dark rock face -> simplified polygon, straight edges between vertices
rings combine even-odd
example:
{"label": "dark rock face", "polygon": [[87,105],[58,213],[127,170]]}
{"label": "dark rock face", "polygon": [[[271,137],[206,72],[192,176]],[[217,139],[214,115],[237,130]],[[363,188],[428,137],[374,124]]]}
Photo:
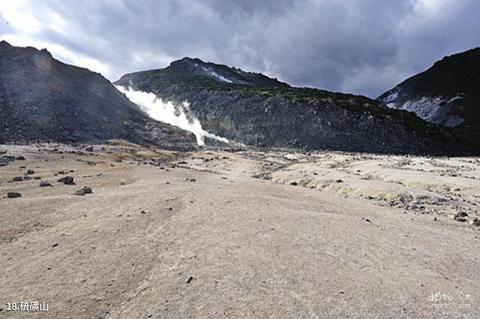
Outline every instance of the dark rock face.
{"label": "dark rock face", "polygon": [[110,139],[124,139],[135,143],[150,144],[171,148],[192,148],[195,143],[194,135],[151,119],[121,93],[107,80],[99,74],[85,69],[61,63],[53,58],[49,52],[29,47],[25,48],[13,47],[3,40],[0,44],[0,142],[19,140],[52,140],[62,142],[73,142],[104,141]]}
{"label": "dark rock face", "polygon": [[480,149],[480,47],[465,52],[446,57],[436,63],[429,69],[408,79],[380,96],[378,100],[388,106],[393,108],[409,110],[416,113],[421,117],[433,123],[454,128],[465,148],[476,150]]}
{"label": "dark rock face", "polygon": [[286,84],[259,74],[245,72],[234,68],[204,62],[200,60],[186,58],[172,63],[168,68],[124,75],[116,84],[142,91],[152,92],[161,98],[179,103],[185,101],[190,102],[190,110],[201,121],[203,128],[214,134],[247,144],[263,147],[288,147],[388,153],[420,153],[443,154],[451,152],[456,140],[450,131],[425,122],[411,113],[389,109],[366,97],[335,93],[314,89],[292,87]]}

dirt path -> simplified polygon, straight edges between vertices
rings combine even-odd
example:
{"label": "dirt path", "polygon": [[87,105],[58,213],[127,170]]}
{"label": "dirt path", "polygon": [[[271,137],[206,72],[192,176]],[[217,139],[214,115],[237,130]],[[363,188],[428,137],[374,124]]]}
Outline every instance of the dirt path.
{"label": "dirt path", "polygon": [[[22,318],[32,314],[6,311],[4,303],[19,301],[44,301],[49,303],[49,312],[36,315],[47,318],[478,318],[480,293],[479,254],[480,233],[468,225],[444,219],[433,221],[432,216],[405,214],[398,208],[380,207],[365,200],[346,198],[341,195],[251,178],[252,162],[229,155],[201,170],[181,167],[162,169],[158,166],[125,161],[120,164],[110,160],[111,154],[90,158],[98,162],[94,166],[78,161],[79,155],[40,154],[19,150],[28,160],[24,162],[17,161],[0,169],[0,192],[16,190],[22,193],[22,198],[1,198],[0,258],[0,318]],[[23,170],[20,166],[33,167],[43,179],[56,180],[54,173],[61,169],[72,169],[78,185],[72,186],[52,182],[53,187],[39,188],[37,180],[14,183],[5,182]],[[94,195],[76,196],[72,193],[84,184],[93,188]],[[445,300],[435,293],[445,294]]]}

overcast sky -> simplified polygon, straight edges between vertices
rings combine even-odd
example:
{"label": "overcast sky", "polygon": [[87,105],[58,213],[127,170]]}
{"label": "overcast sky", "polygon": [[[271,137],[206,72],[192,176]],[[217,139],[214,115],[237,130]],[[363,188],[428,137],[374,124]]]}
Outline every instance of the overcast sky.
{"label": "overcast sky", "polygon": [[375,97],[404,79],[431,66],[434,61],[446,55],[480,46],[480,0],[228,0],[49,0],[0,0],[0,39],[15,45],[46,48],[58,59],[99,72],[114,82],[124,73],[167,66],[171,61],[187,56],[238,67],[250,71],[262,72],[294,85],[315,87],[338,91],[350,92]]}

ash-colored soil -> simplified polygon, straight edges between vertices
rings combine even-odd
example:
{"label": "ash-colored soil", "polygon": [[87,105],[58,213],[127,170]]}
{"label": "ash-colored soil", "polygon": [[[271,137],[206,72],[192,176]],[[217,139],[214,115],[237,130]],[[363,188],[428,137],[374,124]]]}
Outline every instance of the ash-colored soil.
{"label": "ash-colored soil", "polygon": [[[479,318],[480,302],[480,227],[472,225],[480,213],[480,162],[478,158],[431,158],[369,155],[321,152],[313,154],[257,151],[176,153],[141,149],[132,145],[96,146],[93,152],[62,145],[0,146],[9,155],[23,155],[27,160],[14,160],[0,168],[0,318],[363,318]],[[7,311],[5,304],[22,301],[48,302],[49,311],[34,314]],[[39,187],[40,180],[11,181],[14,176],[23,176],[30,169],[53,187]],[[83,186],[90,186],[94,193],[79,197],[73,194]],[[56,180],[67,175],[74,176],[76,185],[66,185]],[[467,213],[464,222],[449,219],[449,213]],[[20,192],[21,198],[7,198],[7,192]]]}

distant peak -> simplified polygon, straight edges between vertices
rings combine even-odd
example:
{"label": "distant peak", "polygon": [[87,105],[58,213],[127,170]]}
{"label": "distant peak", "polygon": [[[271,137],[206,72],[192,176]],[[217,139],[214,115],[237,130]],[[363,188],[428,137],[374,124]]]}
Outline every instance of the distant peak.
{"label": "distant peak", "polygon": [[0,46],[11,47],[11,46],[7,41],[3,40],[1,41],[0,42]]}
{"label": "distant peak", "polygon": [[204,64],[206,63],[197,58],[184,57],[182,59],[171,62],[170,66],[173,66],[181,64]]}
{"label": "distant peak", "polygon": [[45,48],[44,48],[40,50],[40,53],[43,55],[50,57],[52,57],[52,54]]}
{"label": "distant peak", "polygon": [[194,62],[199,62],[204,63],[203,61],[198,58],[184,57],[182,60]]}

